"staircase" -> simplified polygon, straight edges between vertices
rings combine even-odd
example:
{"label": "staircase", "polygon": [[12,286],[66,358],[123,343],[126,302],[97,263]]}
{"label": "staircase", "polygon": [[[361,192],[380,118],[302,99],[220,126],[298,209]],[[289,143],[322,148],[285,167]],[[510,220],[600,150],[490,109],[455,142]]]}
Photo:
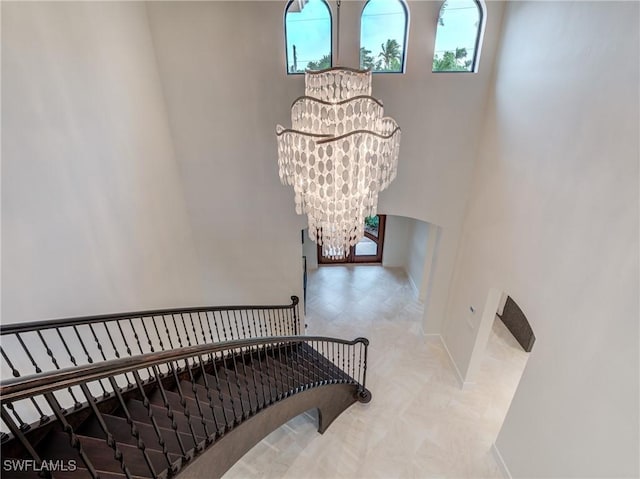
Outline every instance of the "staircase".
{"label": "staircase", "polygon": [[[290,335],[251,337],[256,332],[272,330],[297,332],[297,298],[290,305],[262,307],[200,308],[186,312],[159,311],[42,322],[28,330],[28,325],[2,327],[2,357],[15,378],[2,380],[0,406],[2,425],[2,478],[168,478],[184,472],[185,477],[220,477],[255,444],[286,421],[312,408],[319,411],[319,432],[323,432],[339,414],[356,401],[369,402],[370,394],[365,387],[368,340],[361,338],[351,341],[332,338]],[[17,364],[34,366],[40,372],[21,377]],[[63,368],[54,351],[67,351],[71,365]],[[166,337],[149,335],[159,324],[167,324]],[[129,335],[122,329],[117,342],[115,332],[131,320]],[[111,358],[100,338],[111,338]],[[41,362],[47,356],[54,367],[44,371]],[[251,321],[251,311],[262,311],[262,320]],[[81,351],[90,359],[80,364],[75,353]],[[20,348],[6,351],[12,337]],[[128,347],[128,354],[121,355],[116,344]],[[132,353],[130,344],[140,345],[140,354]],[[181,347],[164,347],[170,338]],[[62,348],[53,346],[52,337],[59,338]],[[89,326],[84,338],[79,325]],[[211,334],[222,329],[236,333]],[[94,352],[104,359],[94,361]],[[224,312],[235,312],[235,320]],[[148,351],[141,347],[146,340]],[[250,323],[242,325],[242,317]]]}

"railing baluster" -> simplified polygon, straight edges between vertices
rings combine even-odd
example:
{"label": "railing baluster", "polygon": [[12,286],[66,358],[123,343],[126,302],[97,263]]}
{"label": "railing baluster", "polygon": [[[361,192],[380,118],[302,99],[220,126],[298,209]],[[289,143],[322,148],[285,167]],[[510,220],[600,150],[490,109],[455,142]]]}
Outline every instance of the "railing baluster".
{"label": "railing baluster", "polygon": [[[118,447],[117,443],[108,428],[101,413],[95,403],[95,399],[91,393],[86,383],[82,383],[80,387],[100,427],[103,431],[105,435],[105,439],[108,447],[114,451],[114,459],[118,461],[121,470],[128,479],[131,479],[131,474],[125,462],[123,454]],[[151,470],[154,479],[156,476],[155,471]]]}
{"label": "railing baluster", "polygon": [[[225,426],[221,431],[216,422],[216,425],[220,434],[223,434],[236,423],[235,410],[233,400],[231,398],[231,406],[233,414],[233,420],[230,426],[224,403],[224,399],[218,376],[215,353],[209,355],[216,383],[216,388],[225,421]],[[209,388],[207,374],[204,366],[201,362],[203,381],[207,390],[207,396],[211,403],[210,389]],[[208,315],[205,311],[205,316],[209,325],[209,332],[211,343],[214,343],[212,328],[208,320]],[[217,322],[215,320],[215,312],[212,311],[217,337],[220,338]],[[198,312],[198,316],[200,319],[200,312]]]}
{"label": "railing baluster", "polygon": [[357,383],[358,381],[359,383],[359,379],[356,373],[356,350],[357,344],[351,346],[352,354],[352,358],[351,375]]}
{"label": "railing baluster", "polygon": [[[225,310],[229,327],[229,330],[231,335],[231,339],[239,339],[239,332],[236,332],[235,336],[233,330],[233,325],[232,325],[230,316],[228,310]],[[222,318],[222,314],[221,312],[221,316]],[[236,323],[236,327],[237,329],[237,325]]]}
{"label": "railing baluster", "polygon": [[[49,355],[56,370],[61,369],[51,350],[48,344],[45,340],[40,330],[36,331],[36,332],[42,343],[48,355]],[[66,388],[74,402],[74,409],[79,409],[82,405],[78,400],[70,387]],[[37,410],[41,413],[41,424],[49,421],[49,417],[44,415],[33,399],[31,398],[35,405]]]}
{"label": "railing baluster", "polygon": [[224,322],[221,320],[220,322],[222,327],[223,335],[224,336],[220,336],[220,332],[216,315],[215,316],[215,311],[212,311],[213,321],[213,323],[215,327],[218,340],[218,341],[222,341],[227,339],[226,332],[224,326]]}
{"label": "railing baluster", "polygon": [[[207,343],[207,338],[202,321],[201,314],[200,310],[197,313],[198,322],[200,326],[200,330],[202,338],[202,343],[198,342],[198,344],[203,344]],[[194,323],[194,335],[195,333],[195,324],[192,313],[190,313],[192,323]]]}
{"label": "railing baluster", "polygon": [[359,346],[359,354],[358,373],[358,381],[361,385],[363,381],[362,378],[362,364],[363,350],[363,346],[361,343]]}
{"label": "railing baluster", "polygon": [[278,343],[276,347],[279,360],[280,363],[279,368],[284,376],[287,390],[286,389],[285,397],[290,396],[292,392],[294,387],[292,379],[286,367],[286,354],[283,362],[282,355],[282,343]]}
{"label": "railing baluster", "polygon": [[[234,426],[239,424],[240,422],[236,415],[236,411],[235,402],[233,398],[233,394],[231,392],[231,387],[228,379],[228,375],[224,356],[224,352],[221,352],[220,360],[225,377],[229,394],[230,402],[233,415],[233,421],[230,426],[227,419],[226,411],[225,414],[225,418],[226,424],[229,429]],[[224,410],[222,387],[220,383],[220,380],[217,367],[217,358],[216,353],[213,353],[213,374],[215,378],[220,401]],[[241,407],[242,410],[242,404]]]}
{"label": "railing baluster", "polygon": [[362,342],[364,350],[364,356],[363,373],[361,387],[362,385],[362,387],[363,392],[366,387],[366,375],[367,369],[368,351],[368,347],[369,343],[368,339],[364,338],[363,338]]}
{"label": "railing baluster", "polygon": [[169,343],[171,349],[174,349],[174,347],[173,343],[171,339],[171,334],[170,332],[167,324],[165,315],[162,315],[162,320],[165,327],[166,334],[168,339]]}
{"label": "railing baluster", "polygon": [[[103,348],[96,334],[92,324],[90,322],[88,325],[95,341],[98,349],[104,361],[108,360],[107,359],[104,353]],[[98,381],[103,390],[104,396],[105,398],[110,396],[110,394],[104,387],[102,383],[102,381]]]}
{"label": "railing baluster", "polygon": [[117,348],[113,338],[109,329],[106,321],[105,321],[101,323],[103,326],[110,341],[112,347],[114,351],[116,358],[120,358],[120,353]]}
{"label": "railing baluster", "polygon": [[[153,413],[151,404],[145,392],[143,382],[137,370],[133,370],[133,375],[142,398],[143,405],[147,410],[149,418],[154,428],[160,444],[163,448],[163,452],[167,461],[170,470],[175,473],[180,469],[180,465],[176,465],[172,463],[159,427],[158,426]],[[183,457],[184,459],[186,456],[186,452],[179,433],[173,415],[170,416],[172,423],[172,428],[176,436],[177,441]],[[165,391],[161,389],[163,396]],[[161,380],[157,382],[161,385]]]}
{"label": "railing baluster", "polygon": [[240,379],[237,366],[236,359],[236,354],[235,349],[232,350],[231,359],[233,366],[234,373],[235,376],[237,389],[243,416],[244,419],[248,418],[251,414],[251,402],[249,398],[248,399],[249,407],[249,411],[245,411],[242,394],[242,389],[240,385]]}
{"label": "railing baluster", "polygon": [[[258,358],[260,369],[267,381],[267,387],[269,391],[270,403],[274,403],[278,398],[279,389],[275,375],[271,376],[269,369],[269,364],[268,359],[266,355],[266,349],[263,344],[262,348],[258,347]],[[275,398],[272,390],[272,386],[275,391]]]}
{"label": "railing baluster", "polygon": [[134,334],[134,338],[137,344],[140,354],[144,354],[143,350],[142,349],[140,339],[138,334],[136,328],[135,328],[131,318],[128,318],[128,321],[132,330]]}
{"label": "railing baluster", "polygon": [[294,330],[294,334],[297,335],[301,334],[300,330],[304,331],[304,327],[300,324],[299,315],[299,299],[296,295],[291,297],[292,303],[292,309]]}
{"label": "railing baluster", "polygon": [[[150,352],[155,352],[155,349],[144,320],[146,318],[141,316],[140,319],[146,339],[150,349]],[[153,322],[153,317],[152,320]]]}
{"label": "railing baluster", "polygon": [[[89,352],[80,335],[76,325],[73,325],[72,327],[76,334],[81,346],[87,357],[88,363],[92,364],[93,360],[89,353]],[[108,393],[103,384],[101,380],[98,383],[102,389],[104,397],[108,397]]]}
{"label": "railing baluster", "polygon": [[[36,373],[40,373],[43,371],[41,369],[34,359],[30,351],[27,347],[19,333],[16,333],[16,336],[20,344],[34,367]],[[43,424],[49,421],[49,418],[44,414],[34,398],[30,398],[30,401],[34,406],[36,410],[40,415],[39,419],[41,424]],[[41,340],[42,338],[40,331],[36,331]],[[72,392],[71,394],[77,405],[77,401]],[[15,413],[17,419],[18,418],[17,413]],[[21,423],[21,429],[24,423]],[[70,387],[69,389],[70,393],[71,391]],[[26,427],[29,428],[28,424]],[[45,345],[46,348],[46,342]]]}
{"label": "railing baluster", "polygon": [[19,333],[16,333],[16,336],[20,344],[34,367],[36,373],[38,373],[42,372],[42,371],[35,361],[29,350],[26,346],[22,338]]}
{"label": "railing baluster", "polygon": [[[198,361],[202,371],[204,385],[207,392],[206,396],[210,407],[213,418],[213,420],[216,430],[212,438],[208,434],[207,443],[214,442],[221,434],[220,430],[225,430],[220,427],[215,413],[215,409],[208,384],[207,376],[202,359],[202,356],[198,356]],[[198,396],[198,389],[191,369],[189,366],[188,370],[194,396],[202,421],[205,431],[207,431],[205,423],[205,419]]]}
{"label": "railing baluster", "polygon": [[[242,329],[242,336],[239,336],[240,339],[244,339],[247,338],[244,322],[242,320],[242,315],[240,311],[240,325]],[[233,314],[234,322],[238,331],[238,335],[240,335],[240,331],[238,327],[238,317],[236,316],[236,312],[237,311],[233,310]]]}
{"label": "railing baluster", "polygon": [[186,337],[187,338],[188,346],[190,346],[192,345],[191,340],[189,333],[184,317],[184,313],[180,313],[180,317],[182,321],[183,326]]}
{"label": "railing baluster", "polygon": [[151,316],[151,320],[158,339],[158,346],[159,344],[161,350],[165,350],[163,342],[157,325],[155,316]]}
{"label": "railing baluster", "polygon": [[[101,323],[105,330],[115,354],[116,358],[120,358],[121,356],[119,351],[116,346],[115,342],[112,336],[107,323],[108,322],[104,321],[102,322]],[[129,377],[125,372],[124,376],[127,382],[127,386],[130,390],[134,385],[129,378]]]}
{"label": "railing baluster", "polygon": [[[203,450],[204,446],[200,444],[192,424],[191,423],[191,412],[188,406],[180,385],[180,379],[177,370],[173,366],[173,362],[169,362],[169,366],[174,376],[176,389],[180,399],[180,403],[183,408],[183,413],[186,419],[193,438],[194,440],[195,450],[199,452]],[[208,430],[207,424],[203,414],[202,413],[199,402],[196,400],[198,410],[200,414],[201,422],[203,426],[205,434],[205,439],[209,444],[211,435]],[[185,366],[190,372],[190,368],[188,358],[185,358]]]}
{"label": "railing baluster", "polygon": [[[121,408],[125,415],[126,420],[131,429],[131,436],[136,439],[136,445],[143,455],[145,461],[154,479],[158,477],[156,473],[152,462],[146,451],[146,446],[140,435],[139,431],[131,417],[125,402],[122,396],[120,388],[116,381],[114,376],[109,377],[109,381],[119,402]],[[168,461],[169,468],[171,467],[171,463],[168,459],[168,451],[164,442],[164,441],[159,438],[159,445],[161,446],[163,454],[165,454]]]}
{"label": "railing baluster", "polygon": [[129,356],[132,356],[132,352],[125,335],[121,325],[120,320],[116,320],[116,325],[117,325],[125,345],[126,351]]}
{"label": "railing baluster", "polygon": [[[169,402],[162,382],[162,378],[158,372],[157,367],[153,365],[152,369],[155,375],[158,388],[160,392],[162,401],[167,413],[167,416],[170,420],[172,429],[173,429],[179,444],[180,449],[184,460],[188,461],[192,457],[187,452],[181,438],[178,430],[178,426],[173,409]],[[195,433],[191,431],[193,436],[194,444],[198,443]],[[170,369],[172,369],[171,365]]]}
{"label": "railing baluster", "polygon": [[68,435],[70,440],[70,444],[77,452],[93,479],[99,479],[98,473],[83,448],[80,440],[69,423],[68,423],[64,414],[56,398],[51,391],[43,395],[64,430]]}
{"label": "railing baluster", "polygon": [[[213,434],[210,433],[207,425],[207,421],[202,410],[202,406],[198,397],[198,388],[195,387],[195,379],[191,370],[191,366],[187,357],[184,361],[188,372],[189,372],[189,379],[192,385],[193,398],[196,403],[196,407],[200,416],[200,421],[207,437],[205,439],[207,444],[211,444],[217,435],[217,431]],[[180,381],[177,374],[174,369],[174,374],[176,378],[176,387],[180,396],[180,400],[185,403],[183,405],[186,411],[187,409],[186,403],[187,402],[182,392],[182,386],[180,386]],[[216,424],[216,416],[214,412],[213,419]],[[195,357],[194,359],[194,365],[195,363]]]}
{"label": "railing baluster", "polygon": [[20,373],[19,372],[15,367],[12,362],[7,355],[2,347],[0,345],[0,353],[4,359],[11,370],[14,377],[20,377]]}
{"label": "railing baluster", "polygon": [[15,408],[12,401],[6,405],[13,415],[18,422],[19,424],[19,429],[24,432],[30,430],[31,426],[23,421],[22,419],[15,409]]}
{"label": "railing baluster", "polygon": [[[31,444],[26,438],[22,432],[26,430],[21,427],[17,427],[13,420],[5,409],[4,404],[0,408],[0,417],[5,424],[6,424],[13,435],[21,444],[36,463],[39,469],[41,467],[42,461],[37,453]],[[13,409],[12,403],[10,403],[6,406],[12,405],[9,409]]]}

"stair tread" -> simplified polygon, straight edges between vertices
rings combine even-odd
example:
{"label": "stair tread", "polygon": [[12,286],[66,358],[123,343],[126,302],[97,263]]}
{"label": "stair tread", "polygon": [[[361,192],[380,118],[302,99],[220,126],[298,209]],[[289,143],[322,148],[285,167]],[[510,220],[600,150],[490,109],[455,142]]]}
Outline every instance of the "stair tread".
{"label": "stair tread", "polygon": [[[114,451],[109,447],[104,439],[99,439],[88,436],[77,435],[83,449],[91,462],[96,469],[108,472],[122,473],[119,461],[114,458]],[[77,450],[71,446],[69,434],[60,432],[52,432],[45,440],[40,452],[43,459],[61,459],[66,460],[75,459],[78,466],[84,464]],[[131,474],[146,477],[151,477],[151,473],[141,451],[137,447],[120,443],[116,444],[123,455],[125,463]],[[165,458],[161,452],[155,450],[145,449],[152,463],[156,473],[166,470],[168,466]],[[172,463],[180,459],[180,455],[168,454]]]}
{"label": "stair tread", "polygon": [[[131,427],[125,418],[102,413],[102,417],[108,429],[118,443],[129,444],[127,445],[137,446],[138,441],[131,433]],[[160,444],[156,432],[151,424],[133,420],[133,422],[146,448],[152,449],[161,452],[163,448]],[[104,438],[104,433],[96,417],[94,416],[85,421],[82,425],[76,432],[83,435],[94,437],[100,439]],[[171,429],[163,428],[159,428],[163,439],[169,453],[180,455],[182,454],[175,432]],[[184,447],[188,451],[194,448],[195,444],[191,435],[180,432],[178,434],[182,441]]]}
{"label": "stair tread", "polygon": [[[127,408],[132,418],[142,422],[150,422],[148,419],[148,411],[141,400],[133,399],[127,399],[126,404]],[[172,419],[168,417],[168,410],[162,405],[150,404],[149,405],[157,425],[162,428],[173,430]],[[178,411],[173,410],[173,415],[176,425],[178,431],[192,436],[186,417]],[[197,443],[205,440],[206,435],[202,426],[198,421],[192,421],[192,425],[196,434]],[[119,409],[116,413],[122,413]]]}

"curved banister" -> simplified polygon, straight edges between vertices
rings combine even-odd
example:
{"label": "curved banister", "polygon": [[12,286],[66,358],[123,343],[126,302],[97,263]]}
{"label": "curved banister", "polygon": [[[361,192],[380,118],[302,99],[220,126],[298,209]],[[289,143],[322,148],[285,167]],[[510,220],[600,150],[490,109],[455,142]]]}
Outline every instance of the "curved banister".
{"label": "curved banister", "polygon": [[182,308],[149,310],[77,317],[54,319],[22,323],[4,324],[0,324],[0,335],[20,333],[53,328],[89,324],[114,320],[123,320],[154,316],[165,316],[190,313],[221,311],[259,310],[282,309],[288,309],[297,306],[300,299],[296,296],[291,296],[292,303],[284,305],[273,305],[243,306],[239,305],[227,306],[206,306]]}
{"label": "curved banister", "polygon": [[90,477],[96,478],[113,473],[156,479],[175,475],[213,444],[214,465],[203,465],[206,477],[219,477],[247,450],[286,420],[315,406],[319,412],[319,429],[321,433],[339,414],[356,401],[367,403],[372,396],[365,386],[369,340],[360,337],[351,341],[332,337],[302,335],[297,297],[292,296],[290,305],[194,307],[122,313],[51,320],[0,326],[3,379],[0,383],[0,434],[3,457],[26,458],[39,468],[47,461],[75,457]]}
{"label": "curved banister", "polygon": [[139,311],[0,325],[0,355],[4,359],[2,370],[4,376],[22,377],[30,374],[56,370],[120,358],[199,345],[251,338],[290,335],[299,335],[302,329],[298,307],[299,301],[297,296],[291,296],[291,303],[282,305],[218,306],[207,306]]}
{"label": "curved banister", "polygon": [[[92,381],[97,381],[118,375],[140,370],[174,361],[186,360],[199,356],[232,350],[263,346],[280,346],[286,344],[308,342],[324,342],[347,345],[363,344],[365,348],[365,359],[364,370],[366,374],[366,348],[370,342],[365,338],[358,338],[351,341],[338,338],[319,336],[276,336],[270,337],[227,341],[218,343],[199,345],[123,358],[68,368],[4,380],[0,384],[0,395],[3,401],[15,401],[85,383]],[[363,376],[362,390],[365,386]]]}

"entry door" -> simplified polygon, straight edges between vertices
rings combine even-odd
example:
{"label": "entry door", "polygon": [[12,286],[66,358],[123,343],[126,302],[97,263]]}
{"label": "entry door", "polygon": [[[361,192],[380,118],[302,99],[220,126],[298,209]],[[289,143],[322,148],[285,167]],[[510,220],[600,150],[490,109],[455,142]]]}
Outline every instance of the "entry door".
{"label": "entry door", "polygon": [[337,260],[331,259],[323,256],[322,251],[322,247],[318,245],[318,263],[323,264],[367,263],[381,263],[382,261],[386,215],[376,215],[378,216],[368,217],[365,221],[365,235],[355,246],[351,247],[349,252],[345,258]]}

